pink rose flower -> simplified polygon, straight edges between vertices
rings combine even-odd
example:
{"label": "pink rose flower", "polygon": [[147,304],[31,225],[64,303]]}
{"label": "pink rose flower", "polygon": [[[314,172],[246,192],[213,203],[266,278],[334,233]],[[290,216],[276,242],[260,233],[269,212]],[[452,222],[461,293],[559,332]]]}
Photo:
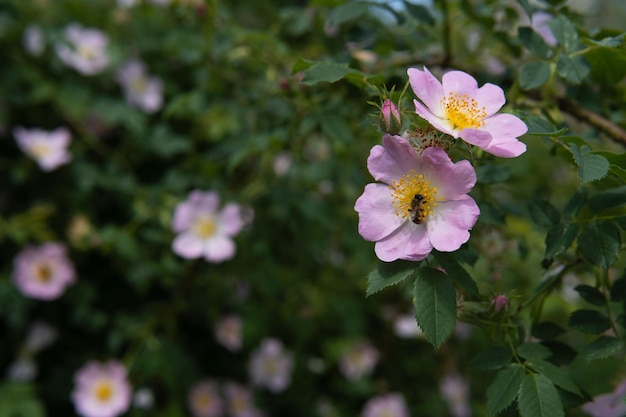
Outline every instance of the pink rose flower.
{"label": "pink rose flower", "polygon": [[72,23],[64,29],[65,42],[56,45],[57,56],[68,66],[73,68],[83,75],[94,75],[103,72],[109,64],[109,56],[107,51],[108,43],[108,38],[105,33],[97,29],[87,28],[83,28],[80,24]]}
{"label": "pink rose flower", "polygon": [[224,388],[224,392],[226,399],[226,407],[228,411],[228,416],[233,417],[263,417],[263,415],[256,407],[254,403],[253,393],[247,388],[239,385],[233,382],[228,382]]}
{"label": "pink rose flower", "polygon": [[232,238],[241,231],[246,222],[242,216],[242,210],[239,205],[232,203],[227,204],[219,211],[219,195],[212,191],[204,192],[196,190],[190,193],[187,200],[177,205],[173,218],[173,230],[179,235],[173,240],[172,250],[178,255],[187,259],[203,257],[209,262],[218,263],[234,257],[236,249],[235,244]]}
{"label": "pink rose flower", "polygon": [[221,417],[223,414],[223,405],[222,400],[219,394],[217,384],[210,380],[204,380],[195,384],[190,391],[187,402],[189,409],[194,417]]}
{"label": "pink rose flower", "polygon": [[421,101],[414,100],[417,114],[426,120],[438,130],[455,138],[459,138],[494,155],[507,158],[519,156],[526,151],[526,145],[517,138],[527,132],[527,127],[522,120],[512,114],[495,114],[506,102],[503,90],[498,86],[488,83],[479,88],[475,79],[467,73],[460,71],[451,71],[443,75],[441,83],[425,67],[423,71],[411,67],[408,71],[409,81],[414,92]]}
{"label": "pink rose flower", "polygon": [[252,352],[249,367],[251,380],[253,385],[266,387],[271,391],[277,393],[285,390],[290,383],[293,364],[293,360],[290,354],[284,351],[282,343],[278,340],[271,338],[263,340],[261,346]]}
{"label": "pink rose flower", "polygon": [[15,285],[24,296],[42,300],[52,300],[62,296],[67,286],[75,282],[75,273],[73,265],[66,255],[66,250],[64,245],[57,243],[47,243],[38,247],[28,246],[15,257],[12,278]]}
{"label": "pink rose flower", "polygon": [[371,373],[378,362],[379,354],[377,349],[370,343],[366,341],[357,341],[348,346],[348,347],[344,352],[340,360],[339,367],[344,376],[350,380],[358,379]]}
{"label": "pink rose flower", "polygon": [[20,126],[13,129],[13,134],[20,149],[26,154],[35,160],[43,171],[51,171],[64,164],[68,163],[72,158],[71,154],[67,151],[71,138],[69,130],[62,127],[49,132],[39,129],[27,129]]}
{"label": "pink rose flower", "polygon": [[593,402],[587,403],[581,407],[584,411],[594,417],[623,417],[626,413],[626,381],[622,381],[612,393],[602,394],[594,397]]}
{"label": "pink rose flower", "polygon": [[147,75],[143,63],[137,60],[133,60],[124,64],[117,72],[117,80],[122,87],[126,101],[131,105],[136,107],[148,113],[152,113],[158,111],[162,106],[163,102],[162,85],[162,81],[157,77]]}
{"label": "pink rose flower", "polygon": [[393,393],[386,394],[374,397],[367,401],[362,412],[361,417],[409,417],[409,412],[404,398],[401,394]]}
{"label": "pink rose flower", "polygon": [[445,375],[440,382],[440,390],[442,397],[447,404],[450,415],[454,417],[469,417],[472,415],[469,398],[470,398],[470,388],[468,382],[462,376],[455,372]]}
{"label": "pink rose flower", "polygon": [[425,259],[433,248],[439,251],[448,252],[458,250],[470,237],[469,231],[475,223],[480,211],[474,200],[467,195],[476,182],[476,173],[468,160],[453,163],[443,149],[436,147],[426,148],[420,155],[407,140],[399,136],[384,135],[382,146],[377,145],[372,148],[368,161],[368,170],[379,183],[366,184],[364,192],[356,201],[355,208],[359,215],[358,231],[364,239],[375,242],[375,252],[379,259],[389,262],[399,259],[418,261]]}
{"label": "pink rose flower", "polygon": [[113,360],[105,363],[90,362],[76,372],[74,376],[75,387],[71,395],[72,400],[78,414],[85,417],[114,417],[125,413],[129,408],[131,401],[132,388],[127,378],[127,369],[117,361]]}

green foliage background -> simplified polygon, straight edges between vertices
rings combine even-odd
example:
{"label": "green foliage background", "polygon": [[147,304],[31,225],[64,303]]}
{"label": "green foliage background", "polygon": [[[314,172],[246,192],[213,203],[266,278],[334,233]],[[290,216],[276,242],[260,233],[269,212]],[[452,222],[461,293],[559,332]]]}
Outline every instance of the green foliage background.
{"label": "green foliage background", "polygon": [[[624,269],[621,237],[625,226],[626,62],[623,19],[602,28],[595,19],[556,0],[547,1],[558,45],[550,48],[519,18],[536,10],[525,1],[440,0],[430,8],[408,4],[403,12],[380,4],[334,0],[201,2],[201,6],[175,2],[166,8],[145,4],[125,10],[105,0],[4,0],[0,2],[0,264],[0,370],[4,370],[16,359],[30,322],[43,319],[59,331],[59,340],[36,358],[40,373],[32,383],[3,382],[0,392],[0,416],[74,415],[70,398],[73,373],[88,360],[118,358],[128,366],[133,387],[150,387],[156,398],[153,410],[130,409],[128,416],[186,416],[185,400],[192,383],[205,377],[246,383],[248,354],[267,336],[279,338],[296,359],[291,385],[282,395],[257,390],[257,405],[272,416],[316,416],[319,400],[330,400],[340,416],[357,416],[369,397],[391,391],[404,393],[413,416],[445,416],[448,410],[437,388],[441,376],[456,369],[470,382],[473,415],[536,415],[533,406],[542,400],[572,416],[585,415],[577,407],[597,394],[610,391],[624,374]],[[388,286],[380,283],[372,245],[359,237],[354,202],[371,179],[365,167],[370,148],[381,141],[375,106],[384,84],[396,101],[407,80],[406,68],[426,66],[436,72],[455,67],[504,88],[507,98],[506,111],[519,115],[528,123],[527,153],[510,161],[475,152],[471,157],[480,179],[472,194],[482,211],[470,241],[451,261],[477,285],[473,295],[457,280],[457,317],[473,326],[468,338],[453,336],[436,351],[423,339],[401,339],[393,333],[393,317],[413,311],[413,271],[391,280],[395,286],[365,298],[369,273],[371,293]],[[171,217],[175,206],[193,189],[217,190],[224,199],[254,208],[254,222],[236,238],[237,257],[221,264],[183,260],[172,253]],[[65,241],[78,273],[78,282],[54,303],[24,299],[11,283],[12,259],[25,244]],[[62,65],[52,46],[70,21],[104,30],[111,39],[112,64],[106,73],[88,78]],[[49,129],[64,125],[71,129],[73,162],[47,174],[17,148],[10,130],[19,125]],[[125,103],[113,69],[134,55],[164,81],[165,107],[149,116]],[[359,338],[371,339],[382,355],[373,375],[356,382],[347,381],[336,366],[344,344]],[[244,319],[244,349],[230,354],[212,337],[215,320],[231,311]],[[23,29],[34,22],[44,30],[47,48],[39,58],[26,53],[22,43]],[[522,389],[488,394],[493,378],[514,379]],[[498,293],[508,294],[512,306],[507,313],[495,313],[488,300]],[[502,364],[471,359],[495,347],[509,352]],[[278,155],[288,155],[293,163],[286,175],[278,175],[273,166]],[[407,122],[418,122],[407,95],[400,104]],[[598,313],[614,332],[600,337],[606,329],[588,322]],[[547,387],[547,399],[531,398],[529,387]],[[613,15],[626,14],[619,2],[607,2]],[[549,348],[549,357],[537,353],[536,346]]]}

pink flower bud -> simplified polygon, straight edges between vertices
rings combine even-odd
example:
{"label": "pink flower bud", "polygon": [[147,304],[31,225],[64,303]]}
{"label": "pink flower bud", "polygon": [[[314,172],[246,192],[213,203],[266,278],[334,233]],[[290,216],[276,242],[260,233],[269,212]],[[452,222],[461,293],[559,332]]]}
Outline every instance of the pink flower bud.
{"label": "pink flower bud", "polygon": [[381,112],[380,119],[381,126],[385,133],[396,134],[400,131],[402,123],[400,113],[398,109],[394,103],[390,99],[386,99],[383,104],[381,108]]}
{"label": "pink flower bud", "polygon": [[509,302],[508,298],[504,295],[500,294],[492,298],[491,303],[494,307],[495,308],[495,312],[500,312],[503,308],[508,311],[509,306]]}

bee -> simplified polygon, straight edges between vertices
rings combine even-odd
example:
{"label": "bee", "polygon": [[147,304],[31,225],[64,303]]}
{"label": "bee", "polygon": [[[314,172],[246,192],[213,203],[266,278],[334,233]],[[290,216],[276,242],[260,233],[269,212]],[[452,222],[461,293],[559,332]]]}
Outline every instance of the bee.
{"label": "bee", "polygon": [[422,223],[425,210],[423,206],[426,202],[424,195],[418,193],[414,195],[413,199],[411,200],[410,207],[408,210],[411,219],[414,224],[418,225]]}

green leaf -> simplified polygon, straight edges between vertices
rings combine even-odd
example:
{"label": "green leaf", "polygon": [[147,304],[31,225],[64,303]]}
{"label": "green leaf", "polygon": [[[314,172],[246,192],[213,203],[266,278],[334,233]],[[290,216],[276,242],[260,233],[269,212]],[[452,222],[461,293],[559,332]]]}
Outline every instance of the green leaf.
{"label": "green leaf", "polygon": [[521,385],[518,399],[519,409],[521,417],[560,417],[564,416],[564,412],[557,389],[548,378],[541,374],[535,374],[531,373],[524,376]]}
{"label": "green leaf", "polygon": [[568,218],[572,218],[576,217],[586,202],[587,200],[587,192],[585,188],[578,188],[575,193],[568,202],[565,207],[563,211],[563,215]]}
{"label": "green leaf", "polygon": [[551,73],[550,65],[543,61],[526,62],[520,69],[519,78],[521,89],[528,90],[539,87],[549,80]]}
{"label": "green leaf", "polygon": [[606,303],[606,299],[603,293],[596,288],[585,284],[580,284],[574,288],[584,300],[593,305],[600,306],[604,306]]}
{"label": "green leaf", "polygon": [[565,15],[561,14],[547,23],[548,24],[552,33],[557,40],[558,44],[562,46],[566,53],[576,52],[578,45],[578,33],[575,27]]}
{"label": "green leaf", "polygon": [[430,26],[432,26],[436,23],[435,19],[428,8],[418,4],[412,3],[404,0],[404,5],[411,16],[417,19],[417,20]]}
{"label": "green leaf", "polygon": [[560,54],[557,59],[557,64],[556,68],[559,75],[571,83],[578,85],[589,75],[590,69],[588,65],[582,57],[578,56],[570,57],[563,54]]}
{"label": "green leaf", "polygon": [[541,58],[547,58],[549,53],[550,49],[541,36],[536,33],[532,28],[523,26],[518,28],[518,38],[520,41],[528,51],[537,56]]}
{"label": "green leaf", "polygon": [[340,25],[347,22],[356,21],[367,15],[370,9],[371,5],[364,2],[355,1],[341,5],[333,9],[328,15],[328,24],[333,25]]}
{"label": "green leaf", "polygon": [[324,61],[325,62],[317,62],[304,71],[304,76],[301,83],[308,85],[313,85],[322,82],[328,82],[333,83],[342,79],[349,73],[358,73],[358,71],[348,67],[348,64]]}
{"label": "green leaf", "polygon": [[558,137],[564,134],[567,130],[567,128],[556,129],[550,122],[538,116],[532,115],[525,118],[524,120],[528,128],[527,136],[528,135]]}
{"label": "green leaf", "polygon": [[589,199],[588,205],[590,210],[595,213],[599,213],[605,210],[622,206],[626,204],[626,186],[619,187],[607,190],[595,195]]}
{"label": "green leaf", "polygon": [[456,323],[456,293],[454,287],[446,274],[438,270],[430,268],[420,268],[418,271],[418,278],[415,282],[414,291],[414,305],[417,321],[424,334],[430,343],[437,349],[448,339],[454,330]]}
{"label": "green leaf", "polygon": [[402,260],[389,263],[387,262],[378,262],[375,270],[368,275],[368,286],[366,292],[366,296],[369,296],[382,290],[390,286],[395,285],[412,275],[416,271],[417,265],[415,262],[404,261]]}
{"label": "green leaf", "polygon": [[546,347],[541,344],[537,343],[532,343],[528,342],[520,345],[517,349],[517,354],[522,357],[529,360],[532,359],[545,359],[552,356],[552,352]]}
{"label": "green leaf", "polygon": [[558,210],[548,201],[540,198],[535,198],[529,202],[529,209],[530,215],[533,221],[538,225],[546,227],[550,227],[559,223],[560,219],[560,214]]}
{"label": "green leaf", "polygon": [[586,224],[578,237],[578,245],[585,257],[595,265],[607,270],[617,259],[621,245],[621,241],[619,229],[614,223],[604,220],[593,220]]}
{"label": "green leaf", "polygon": [[626,52],[624,49],[602,48],[591,48],[584,56],[586,60],[590,65],[591,69],[590,74],[593,79],[603,84],[608,86],[616,84],[622,80],[626,74]]}
{"label": "green leaf", "polygon": [[476,356],[469,362],[469,366],[474,369],[487,371],[500,369],[510,364],[513,357],[509,349],[499,346],[495,347],[492,347]]}
{"label": "green leaf", "polygon": [[622,33],[619,35],[610,37],[606,37],[600,40],[589,39],[585,39],[585,42],[589,44],[603,47],[608,48],[617,48],[621,46],[625,39],[626,33]]}
{"label": "green leaf", "polygon": [[583,146],[580,148],[575,144],[570,144],[570,149],[579,168],[578,172],[578,176],[582,183],[598,180],[606,176],[609,170],[610,165],[607,159],[603,156],[596,154],[592,154],[587,146]]}
{"label": "green leaf", "polygon": [[565,224],[558,224],[549,229],[545,239],[546,249],[545,255],[546,259],[552,259],[568,250],[578,234],[578,225],[575,223],[569,223]]}
{"label": "green leaf", "polygon": [[506,181],[510,178],[511,174],[511,170],[509,166],[505,165],[488,164],[484,164],[476,168],[476,171],[478,182],[485,184],[501,183]]}
{"label": "green leaf", "polygon": [[489,416],[494,416],[506,408],[514,401],[517,396],[525,374],[524,368],[517,364],[515,364],[499,372],[487,390],[487,408]]}
{"label": "green leaf", "polygon": [[551,340],[557,337],[566,331],[561,327],[552,322],[547,321],[532,325],[531,335],[535,337],[542,340]]}
{"label": "green leaf", "polygon": [[579,388],[568,375],[564,370],[549,362],[538,359],[526,361],[526,365],[548,378],[552,383],[561,388],[577,395],[581,395],[581,392]]}
{"label": "green leaf", "polygon": [[626,277],[622,277],[613,282],[610,291],[610,297],[611,301],[617,302],[626,300]]}
{"label": "green leaf", "polygon": [[600,337],[585,347],[582,352],[588,361],[599,359],[606,358],[620,351],[624,348],[624,340],[609,336],[600,336]]}
{"label": "green leaf", "polygon": [[568,324],[572,328],[585,333],[595,334],[599,334],[607,330],[611,327],[611,323],[608,317],[604,314],[598,311],[581,309],[573,312],[569,317]]}
{"label": "green leaf", "polygon": [[448,277],[457,284],[471,296],[478,296],[479,292],[478,288],[475,282],[468,272],[464,269],[458,261],[453,253],[444,253],[436,251],[432,251],[433,255],[440,265],[445,271]]}

